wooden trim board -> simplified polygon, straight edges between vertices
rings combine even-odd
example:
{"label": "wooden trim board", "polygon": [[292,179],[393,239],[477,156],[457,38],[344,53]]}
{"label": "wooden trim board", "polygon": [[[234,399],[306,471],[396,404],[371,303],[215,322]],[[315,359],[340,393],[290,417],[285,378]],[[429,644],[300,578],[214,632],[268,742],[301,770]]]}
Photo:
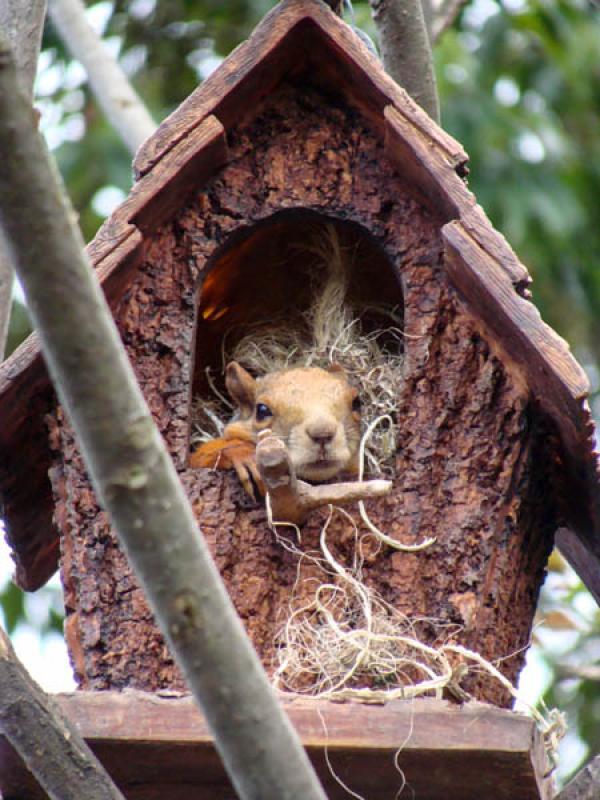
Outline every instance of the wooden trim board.
{"label": "wooden trim board", "polygon": [[139,149],[134,162],[135,176],[144,175],[156,165],[172,147],[210,114],[216,115],[227,129],[240,117],[240,109],[252,107],[288,74],[308,62],[312,62],[313,72],[323,69],[323,49],[335,54],[335,60],[344,66],[341,87],[336,80],[336,87],[368,105],[379,115],[387,103],[392,103],[415,127],[426,135],[431,144],[440,150],[455,168],[462,168],[467,160],[462,145],[435,123],[384,70],[381,62],[343,21],[319,0],[283,0],[268,13],[255,29],[248,40],[239,45],[217,69],[168,117]]}
{"label": "wooden trim board", "polygon": [[[351,789],[372,800],[391,800],[402,785],[402,776],[394,766],[395,756],[410,788],[404,791],[416,800],[478,800],[492,797],[496,800],[551,800],[551,782],[543,777],[546,766],[541,739],[531,718],[475,702],[461,707],[437,700],[395,701],[383,706],[348,703],[338,704],[307,698],[285,698],[283,703],[314,764],[330,800],[349,797],[332,776],[325,758],[325,747],[332,769]],[[58,696],[59,705],[74,722],[128,797],[145,800],[168,796],[169,800],[198,800],[236,797],[226,778],[206,724],[189,697],[162,697],[134,691],[122,692],[83,692]],[[6,797],[34,800],[44,797],[14,751],[0,737],[0,789]]]}

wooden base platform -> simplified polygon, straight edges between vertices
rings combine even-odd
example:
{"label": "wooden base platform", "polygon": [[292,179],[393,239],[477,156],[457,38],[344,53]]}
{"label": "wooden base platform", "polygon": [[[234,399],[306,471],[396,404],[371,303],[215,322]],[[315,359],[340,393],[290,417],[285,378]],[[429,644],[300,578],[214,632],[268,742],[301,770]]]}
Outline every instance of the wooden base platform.
{"label": "wooden base platform", "polygon": [[[462,707],[431,699],[392,702],[383,707],[351,703],[337,704],[305,698],[285,698],[284,705],[310,755],[330,800],[346,800],[350,795],[339,785],[332,773],[365,800],[393,800],[405,779],[407,785],[400,797],[422,800],[548,800],[552,797],[551,780],[543,777],[547,768],[543,746],[533,721],[519,714],[472,702]],[[133,800],[236,800],[236,796],[227,779],[205,722],[189,697],[160,697],[145,693],[129,691],[123,692],[81,692],[57,696],[60,706],[74,722],[127,797]],[[4,800],[35,800],[46,797],[9,744],[0,735],[0,792]],[[402,773],[394,765],[395,758]]]}

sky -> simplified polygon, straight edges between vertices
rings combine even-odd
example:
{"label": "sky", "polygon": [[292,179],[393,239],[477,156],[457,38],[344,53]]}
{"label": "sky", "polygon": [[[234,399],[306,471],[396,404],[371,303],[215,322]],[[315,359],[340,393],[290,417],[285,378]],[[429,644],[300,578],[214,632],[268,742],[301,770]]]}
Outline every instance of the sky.
{"label": "sky", "polygon": [[[62,614],[60,598],[60,580],[57,573],[51,580],[49,586],[50,590],[46,589],[25,595],[25,604],[27,620],[19,624],[11,635],[11,640],[18,656],[36,682],[48,692],[61,692],[74,690],[75,686],[63,636],[55,632],[40,635],[40,627],[48,618],[50,607]],[[13,569],[13,562],[2,531],[0,538],[0,593],[11,579]],[[0,620],[5,628],[5,619],[0,608]]]}

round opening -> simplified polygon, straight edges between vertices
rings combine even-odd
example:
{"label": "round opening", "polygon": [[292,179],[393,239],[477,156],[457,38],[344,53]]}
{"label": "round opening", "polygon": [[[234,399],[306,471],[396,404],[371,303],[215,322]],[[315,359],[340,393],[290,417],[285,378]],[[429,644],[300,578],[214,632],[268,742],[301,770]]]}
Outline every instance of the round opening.
{"label": "round opening", "polygon": [[376,239],[358,224],[302,210],[281,212],[258,224],[238,230],[212,258],[198,296],[191,439],[192,446],[221,435],[234,410],[228,403],[223,376],[228,361],[236,360],[256,378],[289,366],[329,366],[334,363],[344,367],[349,380],[361,392],[364,424],[379,416],[388,417],[387,429],[384,424],[373,438],[374,445],[367,451],[367,470],[372,473],[393,470],[395,436],[390,435],[400,380],[403,345],[403,306],[401,285],[390,260]]}
{"label": "round opening", "polygon": [[[193,389],[194,395],[203,394],[209,389],[208,369],[219,386],[224,366],[223,357],[234,348],[235,343],[258,325],[308,310],[318,289],[318,273],[326,270],[327,266],[314,252],[326,230],[334,228],[349,274],[347,303],[362,320],[363,331],[367,332],[382,325],[381,308],[393,309],[398,328],[403,329],[403,300],[400,282],[385,251],[370,233],[356,223],[339,220],[309,211],[294,210],[281,212],[260,223],[239,229],[211,259],[199,292]],[[397,347],[403,347],[401,337]]]}

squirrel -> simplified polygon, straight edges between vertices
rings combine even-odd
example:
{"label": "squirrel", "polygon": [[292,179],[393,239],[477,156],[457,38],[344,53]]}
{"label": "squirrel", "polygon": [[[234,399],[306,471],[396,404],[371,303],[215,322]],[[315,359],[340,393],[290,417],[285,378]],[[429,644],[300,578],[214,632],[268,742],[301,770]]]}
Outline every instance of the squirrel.
{"label": "squirrel", "polygon": [[259,432],[268,430],[282,439],[287,447],[292,465],[298,477],[310,482],[323,482],[344,474],[355,475],[358,471],[358,457],[360,438],[360,402],[358,390],[349,383],[344,369],[335,363],[326,370],[318,367],[300,367],[277,370],[255,380],[238,362],[232,361],[226,366],[225,381],[227,390],[237,409],[234,419],[224,428],[224,436],[201,444],[190,456],[191,468],[235,469],[247,494],[254,498],[253,481],[262,496],[265,492],[256,464],[255,452]]}

